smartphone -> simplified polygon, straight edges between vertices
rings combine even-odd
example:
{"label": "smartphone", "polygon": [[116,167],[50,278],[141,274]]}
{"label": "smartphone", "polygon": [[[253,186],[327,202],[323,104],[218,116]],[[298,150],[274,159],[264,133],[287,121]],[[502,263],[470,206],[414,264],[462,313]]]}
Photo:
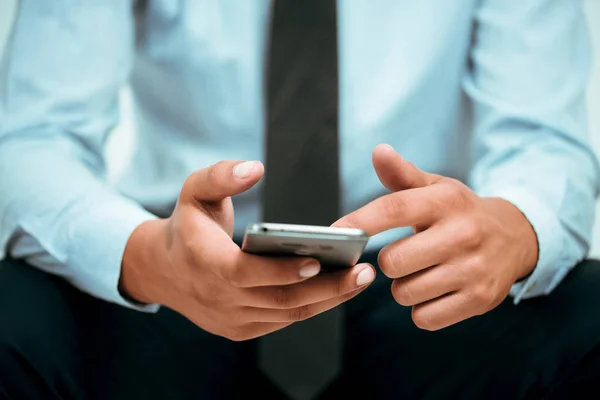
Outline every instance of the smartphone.
{"label": "smartphone", "polygon": [[349,268],[356,264],[363,252],[369,240],[368,234],[361,229],[320,226],[268,223],[256,223],[247,226],[242,245],[242,250],[249,253],[265,255],[294,255],[314,257],[320,261],[323,269],[332,269]]}

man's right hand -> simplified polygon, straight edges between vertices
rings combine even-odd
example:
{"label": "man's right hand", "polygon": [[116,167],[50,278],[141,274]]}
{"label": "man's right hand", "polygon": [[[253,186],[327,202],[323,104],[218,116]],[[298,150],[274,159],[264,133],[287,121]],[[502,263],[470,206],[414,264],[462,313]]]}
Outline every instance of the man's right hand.
{"label": "man's right hand", "polygon": [[182,314],[204,330],[234,340],[245,340],[264,335],[328,310],[352,298],[365,289],[375,276],[375,269],[367,264],[356,265],[351,269],[318,275],[320,266],[317,260],[305,257],[268,257],[245,253],[232,241],[234,216],[231,196],[244,192],[256,184],[265,172],[261,162],[223,161],[190,174],[184,185],[174,212],[169,218],[145,222],[132,233],[125,250],[120,281],[120,290],[126,295],[140,302],[162,304]]}

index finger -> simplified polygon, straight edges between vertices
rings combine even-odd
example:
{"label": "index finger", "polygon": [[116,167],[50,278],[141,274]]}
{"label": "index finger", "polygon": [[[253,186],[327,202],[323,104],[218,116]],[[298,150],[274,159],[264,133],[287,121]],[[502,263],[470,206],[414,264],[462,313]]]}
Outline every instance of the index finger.
{"label": "index finger", "polygon": [[442,217],[444,208],[442,202],[443,197],[438,185],[434,184],[423,188],[415,188],[389,194],[380,197],[336,221],[332,226],[339,227],[357,228],[365,230],[370,236],[395,228],[427,224],[431,224]]}

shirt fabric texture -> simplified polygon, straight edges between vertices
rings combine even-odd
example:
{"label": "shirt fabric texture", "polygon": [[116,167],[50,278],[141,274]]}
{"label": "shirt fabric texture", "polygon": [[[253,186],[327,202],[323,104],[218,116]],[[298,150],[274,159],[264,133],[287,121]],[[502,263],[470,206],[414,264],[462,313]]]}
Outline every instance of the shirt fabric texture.
{"label": "shirt fabric texture", "polygon": [[[63,277],[80,289],[102,299],[145,311],[155,311],[158,305],[134,305],[118,293],[122,255],[129,236],[138,225],[173,206],[187,174],[223,159],[263,160],[264,109],[263,66],[270,7],[269,0],[155,0],[133,4],[125,0],[60,1],[22,0],[0,67],[0,259],[8,253],[50,273]],[[498,196],[515,204],[529,220],[539,237],[539,260],[533,273],[510,290],[516,301],[550,293],[574,265],[586,256],[590,243],[599,178],[597,162],[588,144],[584,93],[591,59],[587,28],[580,0],[460,0],[354,0],[338,2],[340,106],[340,166],[343,215],[386,193],[371,165],[371,152],[378,143],[388,143],[420,169],[462,180],[481,196]],[[117,185],[107,183],[103,145],[119,118],[119,91],[129,83],[134,97],[137,133],[135,155]],[[260,221],[260,186],[234,199],[238,237],[248,223]],[[411,232],[405,227],[372,237],[368,249],[376,249]]]}

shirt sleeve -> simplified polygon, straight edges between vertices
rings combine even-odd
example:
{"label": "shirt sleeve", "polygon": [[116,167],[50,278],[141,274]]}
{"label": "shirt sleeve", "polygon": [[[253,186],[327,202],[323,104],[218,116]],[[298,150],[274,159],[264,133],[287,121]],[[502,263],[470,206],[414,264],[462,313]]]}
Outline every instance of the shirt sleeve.
{"label": "shirt sleeve", "polygon": [[474,122],[472,153],[473,167],[468,184],[480,195],[504,198],[517,206],[528,219],[537,235],[539,247],[539,259],[532,274],[514,285],[511,291],[515,304],[524,298],[548,294],[557,286],[570,269],[586,256],[590,245],[599,177],[598,163],[588,144],[585,105],[585,90],[590,64],[590,52],[586,22],[580,1],[570,0],[530,0],[518,2],[502,0],[482,0],[476,11],[472,48],[463,88],[473,104]]}
{"label": "shirt sleeve", "polygon": [[104,141],[118,119],[118,94],[130,71],[133,42],[133,20],[131,3],[125,0],[59,1],[22,0],[19,4],[15,22],[0,67],[0,260],[8,253],[50,273],[61,276],[78,288],[99,298],[143,311],[155,311],[158,305],[138,306],[126,301],[118,291],[122,257],[129,236],[138,225],[155,217],[133,201],[124,197],[104,182]]}

